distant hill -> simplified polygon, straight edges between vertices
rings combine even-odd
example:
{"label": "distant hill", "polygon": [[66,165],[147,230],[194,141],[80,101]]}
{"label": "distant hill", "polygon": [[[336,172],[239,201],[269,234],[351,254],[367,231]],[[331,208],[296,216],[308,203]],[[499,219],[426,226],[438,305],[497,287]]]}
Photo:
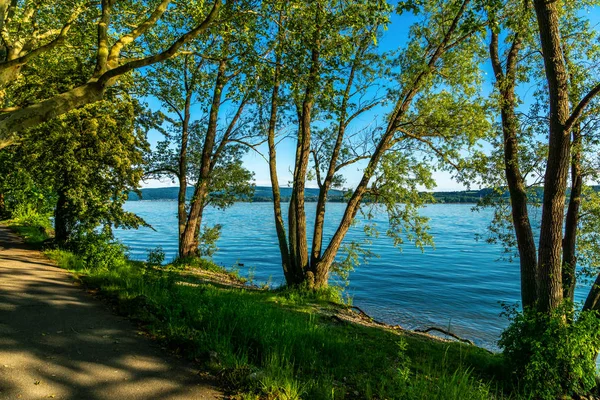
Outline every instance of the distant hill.
{"label": "distant hill", "polygon": [[[483,190],[469,191],[434,192],[433,196],[438,203],[475,203],[490,192],[490,189],[481,189]],[[148,200],[176,200],[178,195],[178,187],[167,187],[165,188],[146,188],[141,190],[142,194],[141,200],[135,193],[131,191],[129,201]],[[256,186],[252,202],[272,202],[272,197],[271,187],[263,186]],[[313,188],[307,188],[305,192],[306,202],[316,202],[318,198],[319,189]],[[343,201],[343,193],[338,190],[331,190],[328,201],[339,202]],[[281,190],[282,201],[289,201],[292,189],[283,187]],[[188,187],[187,194],[189,200],[193,194],[193,187]]]}
{"label": "distant hill", "polygon": [[[476,203],[481,199],[490,194],[491,189],[483,189],[479,190],[436,192],[432,193],[436,203]],[[136,193],[130,192],[129,201],[148,200],[176,200],[178,195],[178,187],[167,187],[165,188],[146,188],[141,190],[142,194],[142,199],[139,198]],[[272,197],[271,187],[263,186],[257,186],[251,202],[272,202]],[[307,202],[316,202],[318,198],[319,189],[313,188],[306,188],[305,194]],[[336,190],[331,190],[328,200],[331,202],[344,202],[343,191]],[[283,187],[281,190],[282,201],[289,201],[292,189]],[[531,189],[529,196],[537,196],[541,199],[543,190],[540,186]],[[191,199],[193,192],[193,187],[188,187],[187,194],[187,198]],[[600,191],[600,186],[593,186],[593,190]],[[508,196],[508,191],[504,196]],[[245,201],[241,198],[240,201]]]}
{"label": "distant hill", "polygon": [[[178,187],[169,187],[165,188],[145,188],[141,190],[142,194],[141,200],[135,192],[130,192],[129,197],[129,201],[148,200],[176,200],[178,196]],[[273,198],[272,195],[271,187],[261,186],[257,186],[252,200],[254,202],[271,202]],[[307,188],[305,191],[306,201],[311,202],[318,200],[319,189],[311,188]],[[331,190],[329,196],[329,201],[342,201],[343,197],[342,192],[338,190]],[[280,189],[282,200],[284,201],[288,201],[291,195],[291,188],[284,188],[286,187]],[[189,200],[193,195],[193,188],[188,186],[186,195]]]}

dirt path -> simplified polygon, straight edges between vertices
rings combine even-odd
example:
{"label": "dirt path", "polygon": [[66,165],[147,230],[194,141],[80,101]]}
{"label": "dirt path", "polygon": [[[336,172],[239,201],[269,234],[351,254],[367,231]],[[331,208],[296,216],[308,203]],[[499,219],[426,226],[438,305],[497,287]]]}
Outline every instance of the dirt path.
{"label": "dirt path", "polygon": [[129,321],[112,313],[105,305],[74,285],[68,274],[55,266],[39,252],[27,249],[19,239],[5,227],[0,226],[0,399],[43,399],[48,398],[94,400],[104,399],[119,400],[153,399],[218,399],[223,397],[194,367],[164,352],[154,343],[139,334]]}

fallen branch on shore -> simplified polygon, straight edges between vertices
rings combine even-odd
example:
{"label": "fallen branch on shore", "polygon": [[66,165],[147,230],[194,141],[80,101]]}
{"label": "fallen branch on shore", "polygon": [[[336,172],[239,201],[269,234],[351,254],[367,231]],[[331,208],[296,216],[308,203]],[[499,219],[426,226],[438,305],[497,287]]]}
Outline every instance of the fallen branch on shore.
{"label": "fallen branch on shore", "polygon": [[395,329],[404,329],[399,325],[390,325],[386,323],[375,319],[369,315],[363,310],[357,306],[352,305],[348,308],[358,311],[359,315],[360,315],[374,323],[388,328]]}
{"label": "fallen branch on shore", "polygon": [[[346,306],[347,308],[355,311],[362,317],[377,325],[385,327],[389,329],[401,330],[405,329],[398,325],[390,325],[384,322],[376,320],[359,307],[354,305]],[[415,329],[412,331],[419,333],[428,333],[434,331],[441,333],[445,335],[453,338],[463,343],[466,343],[473,346],[476,346],[474,342],[468,339],[463,338],[453,333],[440,328],[434,327],[430,327],[426,329]],[[343,320],[336,316],[331,317],[338,322],[342,322]],[[330,302],[331,304],[339,307],[340,305],[338,303]]]}
{"label": "fallen branch on shore", "polygon": [[462,338],[455,334],[440,328],[434,327],[430,327],[428,328],[423,330],[417,329],[413,330],[416,332],[423,333],[428,333],[434,331],[438,332],[451,337],[461,342],[469,344],[475,346],[475,344],[472,340]]}

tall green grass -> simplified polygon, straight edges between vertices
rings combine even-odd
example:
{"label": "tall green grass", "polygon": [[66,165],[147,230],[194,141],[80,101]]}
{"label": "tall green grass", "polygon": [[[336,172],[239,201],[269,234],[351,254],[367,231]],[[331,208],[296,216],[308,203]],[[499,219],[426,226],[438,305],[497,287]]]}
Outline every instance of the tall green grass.
{"label": "tall green grass", "polygon": [[47,216],[43,216],[33,213],[27,214],[20,214],[9,220],[3,222],[23,238],[26,243],[36,246],[40,246],[49,239],[53,237],[54,234],[50,220]]}
{"label": "tall green grass", "polygon": [[55,250],[47,253],[62,266],[78,274],[87,284],[98,288],[118,301],[121,311],[142,322],[150,333],[189,358],[199,360],[221,377],[224,383],[241,399],[478,399],[503,398],[502,391],[493,383],[502,373],[500,356],[472,346],[437,341],[409,334],[401,334],[376,328],[338,322],[319,310],[327,306],[317,298],[288,291],[279,292],[224,288],[182,276],[177,271],[144,267],[143,263],[126,262],[113,268],[94,268],[81,262],[78,257],[62,251]]}

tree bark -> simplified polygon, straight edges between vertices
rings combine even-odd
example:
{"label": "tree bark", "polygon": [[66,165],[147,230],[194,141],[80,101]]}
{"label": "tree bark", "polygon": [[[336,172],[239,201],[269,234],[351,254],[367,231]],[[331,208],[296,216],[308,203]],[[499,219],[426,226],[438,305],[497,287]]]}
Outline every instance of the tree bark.
{"label": "tree bark", "polygon": [[599,274],[589,292],[583,307],[582,311],[588,311],[592,310],[596,311],[600,311],[600,276]]}
{"label": "tree bark", "polygon": [[[282,265],[286,281],[288,285],[296,285],[300,284],[302,280],[302,276],[297,276],[296,271],[290,264],[290,259],[284,221],[281,206],[281,197],[277,171],[277,157],[275,139],[278,115],[279,93],[281,81],[280,77],[281,73],[281,56],[278,50],[275,62],[276,64],[273,78],[274,82],[271,98],[271,106],[267,137],[269,152],[269,170],[272,189],[275,223]],[[281,15],[279,21],[281,25]]]}
{"label": "tree bark", "polygon": [[515,94],[517,59],[521,46],[520,33],[516,34],[508,54],[506,65],[506,74],[503,70],[498,51],[498,33],[491,31],[491,41],[489,49],[497,87],[500,93],[501,99],[500,103],[504,150],[505,175],[510,194],[512,221],[515,232],[519,254],[521,285],[521,298],[524,309],[535,306],[537,295],[536,285],[537,253],[533,233],[528,212],[528,202],[525,181],[520,171],[518,150],[518,122],[515,112],[517,103]]}
{"label": "tree bark", "polygon": [[106,87],[96,82],[91,82],[30,106],[16,110],[0,116],[0,139],[11,138],[13,134],[31,128],[81,106],[102,100]]}
{"label": "tree bark", "polygon": [[208,194],[213,151],[215,146],[217,130],[219,110],[222,103],[222,99],[223,89],[227,81],[225,74],[227,66],[227,60],[221,60],[219,64],[213,96],[201,159],[200,169],[191,203],[190,210],[184,230],[182,235],[180,249],[180,256],[185,257],[198,255],[199,234],[203,212],[206,205],[206,198]]}
{"label": "tree bark", "polygon": [[54,214],[54,218],[55,240],[59,245],[63,245],[67,243],[70,235],[70,232],[68,220],[68,207],[67,196],[61,191],[59,191],[58,196],[57,203]]}
{"label": "tree bark", "polygon": [[342,147],[346,131],[347,124],[348,104],[360,56],[363,46],[361,45],[353,62],[342,98],[340,106],[340,114],[338,122],[338,130],[336,139],[330,159],[328,168],[321,187],[320,188],[316,209],[315,221],[313,235],[311,261],[311,267],[316,275],[323,276],[324,274],[318,271],[324,265],[318,264],[321,258],[323,237],[323,231],[325,218],[327,198],[330,189],[335,175],[340,151]]}
{"label": "tree bark", "polygon": [[561,47],[557,1],[535,0],[534,3],[538,24],[549,94],[550,114],[549,149],[547,166],[544,181],[544,196],[540,231],[537,286],[539,311],[551,312],[561,304],[563,299],[562,266],[562,233],[570,150],[570,134],[566,124],[569,118],[569,102],[568,77]]}
{"label": "tree bark", "polygon": [[179,256],[184,257],[186,253],[189,253],[190,249],[184,250],[183,235],[184,235],[187,218],[186,206],[187,198],[187,173],[188,167],[187,152],[189,137],[189,123],[191,115],[190,110],[192,96],[193,92],[192,88],[187,88],[182,125],[182,132],[180,152],[178,161],[179,165],[179,172],[178,176],[179,180],[178,203],[178,228]]}
{"label": "tree bark", "polygon": [[576,267],[577,263],[576,250],[576,244],[583,183],[583,179],[581,167],[581,151],[582,139],[578,124],[572,128],[572,150],[571,173],[571,190],[565,224],[565,232],[563,242],[563,270],[562,274],[563,284],[563,297],[573,303],[576,283]]}
{"label": "tree bark", "polygon": [[310,269],[308,249],[305,204],[305,196],[306,178],[310,156],[312,112],[314,104],[314,95],[319,77],[320,65],[320,48],[321,44],[320,19],[320,11],[317,9],[315,17],[317,27],[315,33],[313,47],[311,53],[311,62],[307,84],[299,116],[299,135],[294,172],[294,179],[289,208],[288,220],[290,236],[289,244],[290,248],[289,252],[291,261],[290,269],[293,269],[293,276],[303,276],[303,281],[307,283],[308,287],[313,288],[315,279],[314,274]]}

